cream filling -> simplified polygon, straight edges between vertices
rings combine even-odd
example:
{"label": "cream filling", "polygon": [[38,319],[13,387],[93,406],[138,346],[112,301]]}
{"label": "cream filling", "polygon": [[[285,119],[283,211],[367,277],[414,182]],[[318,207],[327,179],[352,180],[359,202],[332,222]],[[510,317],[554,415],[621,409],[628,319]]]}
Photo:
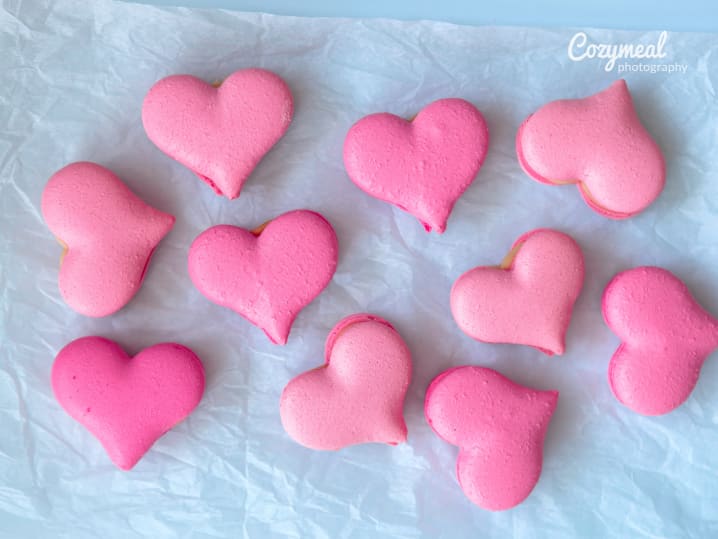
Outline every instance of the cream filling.
{"label": "cream filling", "polygon": [[56,239],[61,246],[63,250],[60,256],[60,263],[59,261],[60,266],[62,265],[63,261],[69,250],[69,248],[65,242],[59,238],[56,237]]}
{"label": "cream filling", "polygon": [[510,269],[518,253],[526,241],[522,241],[514,245],[498,266],[499,269],[508,270]]}
{"label": "cream filling", "polygon": [[272,220],[269,220],[255,228],[256,229],[251,230],[251,233],[256,236],[259,236],[263,231],[269,224]]}

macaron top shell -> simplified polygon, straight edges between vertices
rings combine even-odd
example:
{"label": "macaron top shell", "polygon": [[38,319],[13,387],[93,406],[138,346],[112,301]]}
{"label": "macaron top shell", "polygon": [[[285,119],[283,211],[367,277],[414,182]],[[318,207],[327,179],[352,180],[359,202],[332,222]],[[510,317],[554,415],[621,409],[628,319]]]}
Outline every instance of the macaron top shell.
{"label": "macaron top shell", "polygon": [[327,338],[324,365],[301,374],[289,382],[282,393],[280,404],[280,415],[285,431],[297,442],[312,449],[336,450],[350,445],[373,442],[395,445],[406,441],[407,429],[403,417],[403,402],[410,382],[412,369],[410,352],[400,335],[386,320],[371,314],[357,314],[345,318],[336,325]]}
{"label": "macaron top shell", "polygon": [[263,157],[284,134],[290,125],[293,115],[293,97],[287,85],[278,75],[266,70],[254,68],[234,72],[216,87],[192,75],[173,75],[160,80],[150,90],[144,100],[142,108],[142,119],[147,135],[162,151],[192,170],[219,194],[231,199],[237,198],[244,183]]}
{"label": "macaron top shell", "polygon": [[52,367],[51,380],[54,393],[58,401],[68,414],[87,428],[103,445],[112,461],[123,470],[130,470],[160,437],[188,415],[199,403],[204,390],[204,371],[201,361],[190,349],[176,343],[163,343],[145,349],[132,358],[116,343],[106,338],[93,336],[74,340],[59,352]]}
{"label": "macaron top shell", "polygon": [[464,333],[482,342],[523,344],[533,346],[548,354],[562,354],[565,350],[565,336],[571,317],[574,304],[583,286],[584,264],[582,252],[577,243],[567,234],[551,229],[537,229],[521,236],[514,244],[506,261],[500,266],[481,266],[467,271],[456,280],[450,294],[451,311],[455,320]]}
{"label": "macaron top shell", "polygon": [[410,121],[389,113],[370,114],[354,124],[346,136],[343,153],[345,166],[349,176],[356,185],[372,196],[395,205],[413,215],[423,223],[427,231],[432,230],[442,233],[446,228],[448,218],[456,201],[474,180],[488,151],[489,135],[487,125],[480,111],[469,102],[454,97],[435,101],[424,108]]}
{"label": "macaron top shell", "polygon": [[460,448],[457,464],[457,475],[462,489],[471,501],[483,508],[495,511],[508,509],[522,502],[530,493],[538,480],[542,470],[544,437],[558,400],[558,391],[540,391],[522,386],[491,369],[477,366],[465,366],[449,369],[436,377],[427,390],[425,402],[425,415],[429,424],[439,437]]}
{"label": "macaron top shell", "polygon": [[635,268],[617,274],[605,288],[602,304],[603,315],[607,325],[623,341],[609,363],[609,380],[612,391],[618,400],[636,412],[646,415],[659,415],[672,411],[688,398],[697,382],[703,362],[718,348],[718,320],[700,306],[684,283],[672,273],[662,268],[648,266]]}
{"label": "macaron top shell", "polygon": [[519,129],[516,141],[518,159],[523,169],[536,180],[551,184],[578,183],[583,198],[597,212],[608,217],[618,219],[630,217],[643,211],[658,197],[664,187],[666,174],[664,158],[660,148],[642,124],[636,112],[625,80],[618,80],[606,89],[594,95],[580,99],[567,99],[550,102],[528,117]]}
{"label": "macaron top shell", "polygon": [[59,286],[62,297],[71,308],[85,316],[100,317],[110,315],[125,306],[140,288],[152,254],[157,245],[173,226],[175,218],[148,205],[132,192],[114,173],[99,165],[87,162],[78,162],[66,166],[51,177],[42,194],[42,214],[50,230],[67,249],[60,266]]}
{"label": "macaron top shell", "polygon": [[203,232],[193,241],[189,251],[188,265],[190,277],[199,291],[213,302],[236,311],[252,323],[263,329],[273,343],[286,344],[292,324],[298,313],[316,297],[331,281],[338,262],[338,245],[336,235],[330,223],[321,214],[306,210],[294,210],[281,215],[254,231],[230,225],[217,225]]}

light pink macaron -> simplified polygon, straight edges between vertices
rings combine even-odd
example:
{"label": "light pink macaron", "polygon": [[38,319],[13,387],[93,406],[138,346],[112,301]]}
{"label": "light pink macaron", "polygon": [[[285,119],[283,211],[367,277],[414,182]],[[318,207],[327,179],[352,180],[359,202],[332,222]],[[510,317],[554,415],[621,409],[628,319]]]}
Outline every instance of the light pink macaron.
{"label": "light pink macaron", "polygon": [[146,274],[152,255],[160,242],[173,226],[175,218],[148,205],[136,195],[110,170],[91,162],[77,162],[66,166],[51,177],[43,192],[41,205],[43,217],[51,231],[64,247],[59,274],[59,289],[64,300],[72,309],[86,316],[99,317],[110,315],[125,306],[139,290]]}
{"label": "light pink macaron", "polygon": [[285,431],[298,443],[309,448],[323,450],[336,450],[350,445],[374,442],[394,445],[404,442],[407,437],[407,429],[403,416],[404,399],[410,383],[412,368],[410,351],[399,334],[389,322],[377,316],[368,314],[355,314],[341,320],[331,331],[326,341],[324,365],[308,371],[292,379],[283,390],[280,402],[280,415]]}
{"label": "light pink macaron", "polygon": [[213,85],[191,75],[172,75],[157,82],[150,90],[144,100],[142,108],[142,120],[146,133],[159,149],[191,170],[217,193],[231,199],[237,198],[246,180],[265,155],[286,132],[293,118],[293,99],[289,87],[278,75],[263,69],[252,68],[236,71],[220,82]]}
{"label": "light pink macaron", "polygon": [[645,210],[662,192],[666,178],[666,169],[663,155],[660,148],[642,124],[635,110],[632,97],[624,80],[618,80],[606,89],[594,95],[579,99],[566,99],[550,102],[528,117],[519,128],[516,140],[516,150],[520,164],[529,176],[541,182],[553,185],[577,184],[585,201],[593,210],[609,218],[620,219],[631,217]]}
{"label": "light pink macaron", "polygon": [[450,294],[451,312],[458,326],[467,335],[482,342],[523,344],[535,347],[549,355],[565,353],[565,337],[571,318],[574,305],[582,289],[584,277],[584,262],[581,248],[569,235],[553,229],[536,229],[517,238],[505,260],[498,266],[480,266],[467,271],[455,281]]}

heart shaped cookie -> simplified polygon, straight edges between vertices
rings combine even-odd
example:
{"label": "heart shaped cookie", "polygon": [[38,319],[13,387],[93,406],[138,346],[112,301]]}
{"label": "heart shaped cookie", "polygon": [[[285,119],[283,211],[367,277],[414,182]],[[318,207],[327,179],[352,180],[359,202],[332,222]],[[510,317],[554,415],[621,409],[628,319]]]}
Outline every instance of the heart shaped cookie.
{"label": "heart shaped cookie", "polygon": [[253,231],[229,225],[214,226],[198,236],[190,247],[188,264],[190,277],[197,289],[211,301],[235,311],[255,325],[263,329],[273,343],[286,344],[292,323],[299,312],[315,298],[330,282],[337,266],[338,248],[336,235],[330,223],[318,213],[305,210],[296,210],[284,214]]}
{"label": "heart shaped cookie", "polygon": [[293,115],[293,99],[287,84],[274,73],[261,69],[245,69],[233,73],[216,87],[190,75],[175,75],[162,79],[151,88],[144,100],[142,108],[142,120],[147,135],[160,150],[189,168],[219,194],[231,199],[237,198],[244,183],[258,163],[287,130]]}
{"label": "heart shaped cookie", "polygon": [[66,166],[51,177],[43,191],[41,207],[44,220],[65,249],[59,271],[59,286],[62,297],[71,308],[85,316],[100,317],[114,313],[126,305],[140,288],[152,255],[159,242],[172,228],[175,218],[148,205],[138,197],[112,172],[94,163],[78,162]]}
{"label": "heart shaped cookie", "polygon": [[409,350],[399,334],[387,321],[369,314],[355,314],[344,319],[335,326],[327,338],[325,350],[326,365],[311,370],[292,379],[283,390],[280,403],[281,420],[286,432],[301,445],[318,450],[336,450],[350,445],[373,442],[395,445],[406,441],[407,430],[403,417],[403,403],[411,378],[411,359]]}
{"label": "heart shaped cookie", "polygon": [[602,215],[616,219],[628,218],[646,209],[659,195],[664,187],[666,174],[663,153],[638,118],[625,80],[618,80],[602,92],[586,98],[554,101],[545,105],[525,120],[517,133],[516,146],[519,162],[528,175],[541,182],[556,185],[577,184],[584,199],[591,208]]}
{"label": "heart shaped cookie", "polygon": [[65,346],[56,357],[51,374],[52,387],[56,398],[63,409],[101,442],[111,460],[122,470],[130,470],[161,436],[188,416],[200,402],[204,389],[204,371],[201,361],[189,348],[173,343],[157,344],[142,351],[134,357],[129,357],[118,344],[105,338],[92,336],[78,339]]}
{"label": "heart shaped cookie", "polygon": [[346,136],[343,153],[345,166],[349,176],[355,184],[370,195],[394,205],[412,214],[423,223],[427,231],[434,230],[442,233],[455,203],[475,178],[486,156],[489,140],[488,128],[482,114],[470,103],[462,99],[450,98],[433,102],[420,111],[413,120],[408,121],[392,114],[382,113],[366,116],[353,125]]}
{"label": "heart shaped cookie", "polygon": [[452,315],[460,329],[469,336],[482,342],[522,344],[532,346],[549,355],[562,354],[565,350],[565,336],[571,317],[573,306],[581,291],[584,277],[584,262],[580,247],[570,236],[552,229],[537,229],[523,235],[515,242],[505,260],[497,267],[477,267],[461,275],[453,285],[450,297]]}
{"label": "heart shaped cookie", "polygon": [[603,315],[607,325],[623,341],[610,360],[608,375],[611,388],[617,399],[632,410],[645,415],[658,415],[670,412],[686,400],[697,383],[702,365],[708,356],[718,348],[718,321],[699,305],[683,282],[670,272],[659,267],[638,267],[617,274],[605,288],[602,304]]}
{"label": "heart shaped cookie", "polygon": [[558,391],[538,391],[519,385],[491,369],[473,366],[464,366],[447,370],[434,379],[427,390],[425,404],[425,417],[437,435],[449,443],[460,447],[456,469],[460,486],[470,501],[483,508],[494,511],[506,510],[519,504],[531,493],[541,474],[544,438],[558,399]]}

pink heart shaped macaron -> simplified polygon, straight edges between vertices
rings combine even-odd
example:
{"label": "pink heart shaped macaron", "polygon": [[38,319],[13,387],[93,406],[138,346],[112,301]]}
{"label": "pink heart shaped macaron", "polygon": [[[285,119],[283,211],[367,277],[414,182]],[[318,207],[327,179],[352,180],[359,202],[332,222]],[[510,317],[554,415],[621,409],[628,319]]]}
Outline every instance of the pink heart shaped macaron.
{"label": "pink heart shaped macaron", "polygon": [[318,213],[305,210],[295,210],[282,215],[253,231],[229,225],[214,226],[198,236],[190,247],[188,264],[190,277],[199,291],[214,303],[232,309],[263,330],[273,343],[286,344],[292,323],[299,312],[315,298],[330,282],[337,266],[338,248],[336,235],[330,223]]}
{"label": "pink heart shaped macaron", "polygon": [[85,316],[100,317],[114,313],[127,304],[140,288],[155,248],[173,226],[175,218],[148,205],[138,197],[111,171],[94,163],[78,162],[66,166],[51,177],[43,191],[41,206],[43,216],[49,228],[65,248],[59,272],[59,286],[62,297],[71,308]]}
{"label": "pink heart shaped macaron", "polygon": [[458,480],[463,491],[472,502],[485,509],[496,511],[509,509],[521,503],[531,492],[538,481],[542,470],[544,438],[558,400],[558,391],[540,391],[521,386],[491,369],[473,366],[464,366],[447,370],[434,379],[427,390],[425,404],[425,417],[437,435],[449,443],[460,448],[456,467]]}
{"label": "pink heart shaped macaron", "polygon": [[152,87],[142,103],[142,119],[147,135],[163,152],[189,168],[219,194],[231,199],[237,198],[244,183],[262,158],[284,134],[288,128],[293,116],[293,99],[287,84],[274,73],[261,69],[245,69],[233,73],[216,87],[190,75],[175,75],[162,79]]}
{"label": "pink heart shaped macaron", "polygon": [[130,470],[161,436],[187,417],[200,402],[204,389],[204,371],[201,361],[190,349],[175,343],[158,344],[145,349],[133,357],[128,356],[118,344],[108,339],[93,336],[78,339],[65,346],[56,357],[51,376],[53,392],[62,408],[101,442],[111,460],[122,470]]}
{"label": "pink heart shaped macaron", "polygon": [[666,174],[663,154],[638,117],[625,80],[618,80],[602,92],[585,98],[554,101],[545,105],[525,120],[518,131],[516,145],[519,162],[526,173],[540,182],[559,185],[576,183],[584,199],[591,208],[602,215],[616,219],[628,218],[646,209],[659,195],[664,187]]}
{"label": "pink heart shaped macaron", "polygon": [[346,136],[343,153],[345,166],[349,176],[355,184],[370,195],[394,205],[412,214],[423,223],[427,231],[434,230],[442,233],[455,203],[476,177],[487,153],[489,138],[488,128],[480,111],[470,103],[462,99],[450,98],[433,102],[420,111],[413,120],[408,121],[389,113],[372,114],[363,118],[353,125]]}
{"label": "pink heart shaped macaron", "polygon": [[406,441],[407,430],[403,417],[403,403],[411,378],[411,358],[409,350],[399,334],[387,321],[369,314],[356,314],[341,320],[333,329],[327,338],[325,350],[325,365],[306,372],[291,380],[283,390],[280,403],[280,417],[285,430],[298,443],[309,448],[323,450],[336,450],[350,445],[373,442],[395,445]]}
{"label": "pink heart shaped macaron", "polygon": [[584,264],[582,252],[577,243],[568,235],[552,229],[537,229],[521,236],[513,245],[509,253],[500,266],[477,267],[468,271],[459,277],[452,287],[450,298],[452,314],[460,329],[469,336],[482,342],[522,344],[532,346],[549,355],[565,353],[565,337],[574,305],[582,288],[584,276]]}
{"label": "pink heart shaped macaron", "polygon": [[610,360],[608,375],[611,388],[617,399],[632,410],[645,415],[658,415],[668,413],[683,403],[690,395],[698,380],[701,368],[707,357],[718,348],[718,321],[701,307],[681,280],[667,270],[656,267],[639,267],[616,274],[604,291],[602,306],[604,318],[608,326],[623,341]]}

